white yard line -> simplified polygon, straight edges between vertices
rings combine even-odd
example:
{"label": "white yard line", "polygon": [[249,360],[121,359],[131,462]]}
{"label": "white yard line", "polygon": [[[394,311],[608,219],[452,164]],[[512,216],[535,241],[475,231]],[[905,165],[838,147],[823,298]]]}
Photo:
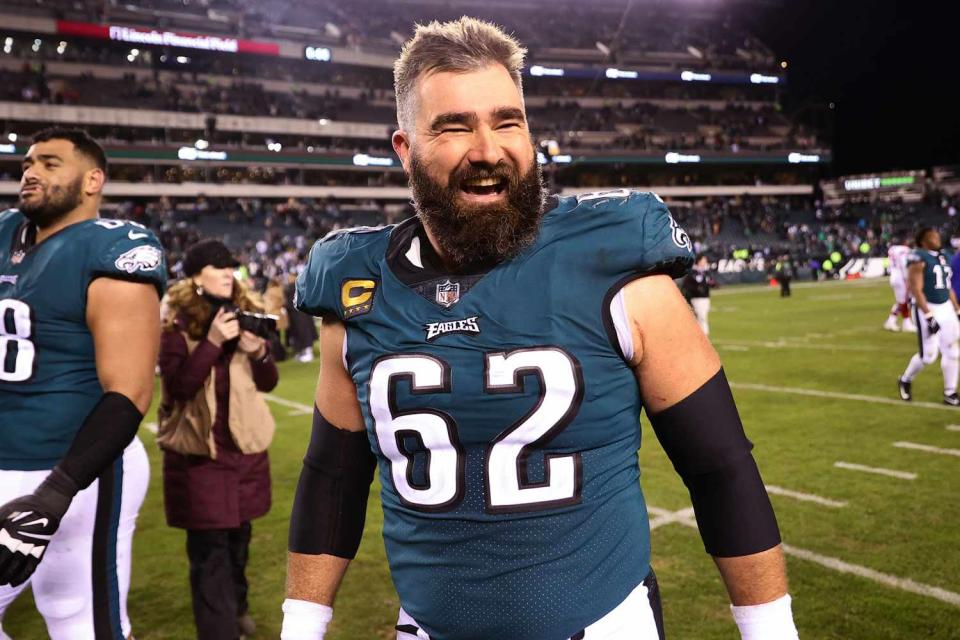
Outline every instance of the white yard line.
{"label": "white yard line", "polygon": [[146,430],[155,435],[158,433],[158,424],[155,422],[149,422],[142,425]]}
{"label": "white yard line", "polygon": [[810,502],[833,508],[841,508],[846,506],[848,502],[835,500],[807,493],[795,491],[772,485],[765,485],[768,493],[775,495],[791,498],[802,501]]}
{"label": "white yard line", "polygon": [[[960,607],[960,594],[941,588],[917,582],[908,578],[904,578],[881,572],[812,551],[784,543],[782,547],[784,552],[788,555],[809,561],[831,570],[839,572],[858,576],[884,585],[941,601],[954,606]],[[648,511],[660,517],[671,517],[684,511],[672,512],[648,506]],[[697,528],[696,521],[692,518],[678,518],[672,521],[691,528]]]}
{"label": "white yard line", "polygon": [[294,410],[287,414],[291,416],[304,415],[313,415],[313,407],[293,401],[271,394],[264,394],[264,398],[272,403],[292,409]]}
{"label": "white yard line", "polygon": [[824,567],[843,573],[847,573],[871,580],[885,585],[920,595],[930,597],[955,606],[960,606],[960,594],[936,587],[916,582],[907,578],[903,578],[884,573],[865,567],[840,560],[786,544],[782,544],[782,548],[786,554],[816,563]]}
{"label": "white yard line", "polygon": [[940,448],[935,446],[910,442],[900,441],[893,443],[893,446],[898,448],[915,450],[930,453],[960,457],[960,449]]}
{"label": "white yard line", "polygon": [[743,352],[750,351],[750,347],[741,345],[730,344],[722,343],[714,343],[714,346],[722,350],[729,351],[734,351]]}
{"label": "white yard line", "polygon": [[960,425],[955,424],[951,424],[946,426],[947,431],[960,431]]}
{"label": "white yard line", "polygon": [[840,461],[834,462],[834,467],[851,470],[882,475],[905,480],[914,480],[919,476],[915,473],[868,466]]}
{"label": "white yard line", "polygon": [[718,346],[741,346],[758,347],[774,349],[806,349],[834,351],[877,352],[889,352],[888,348],[870,345],[828,344],[820,343],[798,342],[794,339],[788,340],[783,339],[763,341],[733,339],[735,340],[714,340],[713,343]]}
{"label": "white yard line", "polygon": [[937,403],[917,401],[905,402],[898,399],[847,393],[825,391],[813,389],[786,387],[749,383],[731,382],[730,386],[735,389],[739,389],[810,396],[863,402],[877,404],[888,404],[910,409],[922,408],[957,412],[957,408]]}

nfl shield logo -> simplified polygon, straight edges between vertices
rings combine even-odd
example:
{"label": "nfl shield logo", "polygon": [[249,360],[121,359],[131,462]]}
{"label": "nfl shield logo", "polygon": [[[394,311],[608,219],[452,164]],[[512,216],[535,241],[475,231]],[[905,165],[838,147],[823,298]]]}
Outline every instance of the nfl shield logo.
{"label": "nfl shield logo", "polygon": [[448,278],[447,282],[437,284],[436,295],[436,302],[445,307],[449,307],[458,302],[460,293],[460,284],[451,282]]}

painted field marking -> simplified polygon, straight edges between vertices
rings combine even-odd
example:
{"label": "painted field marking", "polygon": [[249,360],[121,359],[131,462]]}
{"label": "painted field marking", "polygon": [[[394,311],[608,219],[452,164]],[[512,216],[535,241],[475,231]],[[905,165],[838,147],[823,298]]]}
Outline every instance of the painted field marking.
{"label": "painted field marking", "polygon": [[887,476],[900,479],[909,480],[914,480],[919,476],[915,473],[900,471],[882,468],[868,466],[840,461],[836,461],[833,466],[839,468]]}
{"label": "painted field marking", "polygon": [[954,424],[950,424],[952,425],[947,425],[946,428],[949,431],[960,431],[960,425]]}
{"label": "painted field marking", "polygon": [[787,497],[802,501],[810,502],[833,508],[841,508],[847,505],[847,501],[840,501],[802,492],[795,491],[772,485],[765,485],[768,493],[784,497]]}
{"label": "painted field marking", "polygon": [[840,560],[786,544],[782,544],[784,552],[790,555],[816,563],[824,567],[843,573],[851,574],[889,586],[920,595],[930,597],[952,605],[960,607],[960,594],[936,587],[920,583],[907,578],[903,578],[884,573],[865,567]]}
{"label": "painted field marking", "polygon": [[[831,570],[864,578],[884,585],[941,601],[954,606],[960,607],[960,594],[941,588],[917,582],[908,578],[904,578],[888,574],[812,551],[784,543],[782,547],[785,554],[812,562]],[[649,513],[662,517],[669,517],[680,514],[684,510],[673,512],[648,506]],[[694,518],[678,518],[672,521],[691,528],[698,528]]]}
{"label": "painted field marking", "polygon": [[931,453],[960,457],[960,449],[940,448],[935,446],[910,442],[900,441],[893,443],[893,446],[898,448],[916,450]]}
{"label": "painted field marking", "polygon": [[143,423],[143,427],[149,432],[155,435],[158,433],[158,424],[155,422],[150,422],[146,423]]}
{"label": "painted field marking", "polygon": [[694,508],[690,507],[674,512],[648,507],[648,512],[656,516],[649,521],[650,531],[664,525],[684,521],[694,517]]}
{"label": "painted field marking", "polygon": [[957,408],[937,403],[919,401],[905,402],[898,399],[864,395],[825,391],[813,389],[774,386],[761,384],[730,382],[732,388],[739,389],[800,395],[881,404],[894,405],[909,409],[919,408],[932,409],[957,412]]}
{"label": "painted field marking", "polygon": [[774,349],[806,349],[836,351],[873,352],[886,352],[890,350],[882,347],[867,345],[830,344],[790,341],[784,339],[763,341],[745,340],[716,340],[712,342],[718,346],[747,346]]}
{"label": "painted field marking", "polygon": [[293,401],[271,394],[264,394],[265,399],[273,403],[292,409],[294,410],[288,413],[289,416],[308,415],[313,415],[313,408],[304,404]]}
{"label": "painted field marking", "polygon": [[[886,280],[882,279],[858,279],[860,280],[842,281],[804,282],[791,285],[791,289],[823,288],[827,289],[837,287],[868,287],[877,285],[881,283],[886,284]],[[743,294],[758,294],[765,293],[772,294],[772,297],[779,297],[779,288],[767,286],[766,284],[759,284],[728,288],[722,288],[712,292],[710,296],[729,296]]]}
{"label": "painted field marking", "polygon": [[729,351],[734,351],[743,352],[750,351],[750,347],[746,346],[731,344],[725,344],[715,343],[716,347],[722,350]]}

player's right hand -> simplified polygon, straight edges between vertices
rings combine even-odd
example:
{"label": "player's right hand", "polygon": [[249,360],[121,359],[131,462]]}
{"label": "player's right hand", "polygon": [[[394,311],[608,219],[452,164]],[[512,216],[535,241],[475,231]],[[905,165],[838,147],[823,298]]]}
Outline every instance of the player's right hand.
{"label": "player's right hand", "polygon": [[931,335],[936,333],[940,330],[940,326],[935,318],[932,313],[924,316],[927,326],[928,331]]}
{"label": "player's right hand", "polygon": [[30,494],[13,500],[0,507],[0,586],[9,585],[16,587],[27,581],[39,564],[51,538],[58,528],[65,509],[55,501],[42,494]]}
{"label": "player's right hand", "polygon": [[223,307],[221,307],[215,316],[208,332],[207,338],[210,342],[219,347],[225,343],[236,338],[240,335],[239,323],[234,313]]}

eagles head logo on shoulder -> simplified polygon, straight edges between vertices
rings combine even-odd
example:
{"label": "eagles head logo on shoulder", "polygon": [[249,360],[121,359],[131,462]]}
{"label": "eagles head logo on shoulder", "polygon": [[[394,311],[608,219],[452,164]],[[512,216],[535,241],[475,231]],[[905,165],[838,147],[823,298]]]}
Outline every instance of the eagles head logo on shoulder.
{"label": "eagles head logo on shoulder", "polygon": [[141,245],[129,250],[124,253],[114,262],[117,269],[126,273],[132,274],[138,271],[151,271],[157,269],[162,260],[162,253],[158,248],[150,245]]}

